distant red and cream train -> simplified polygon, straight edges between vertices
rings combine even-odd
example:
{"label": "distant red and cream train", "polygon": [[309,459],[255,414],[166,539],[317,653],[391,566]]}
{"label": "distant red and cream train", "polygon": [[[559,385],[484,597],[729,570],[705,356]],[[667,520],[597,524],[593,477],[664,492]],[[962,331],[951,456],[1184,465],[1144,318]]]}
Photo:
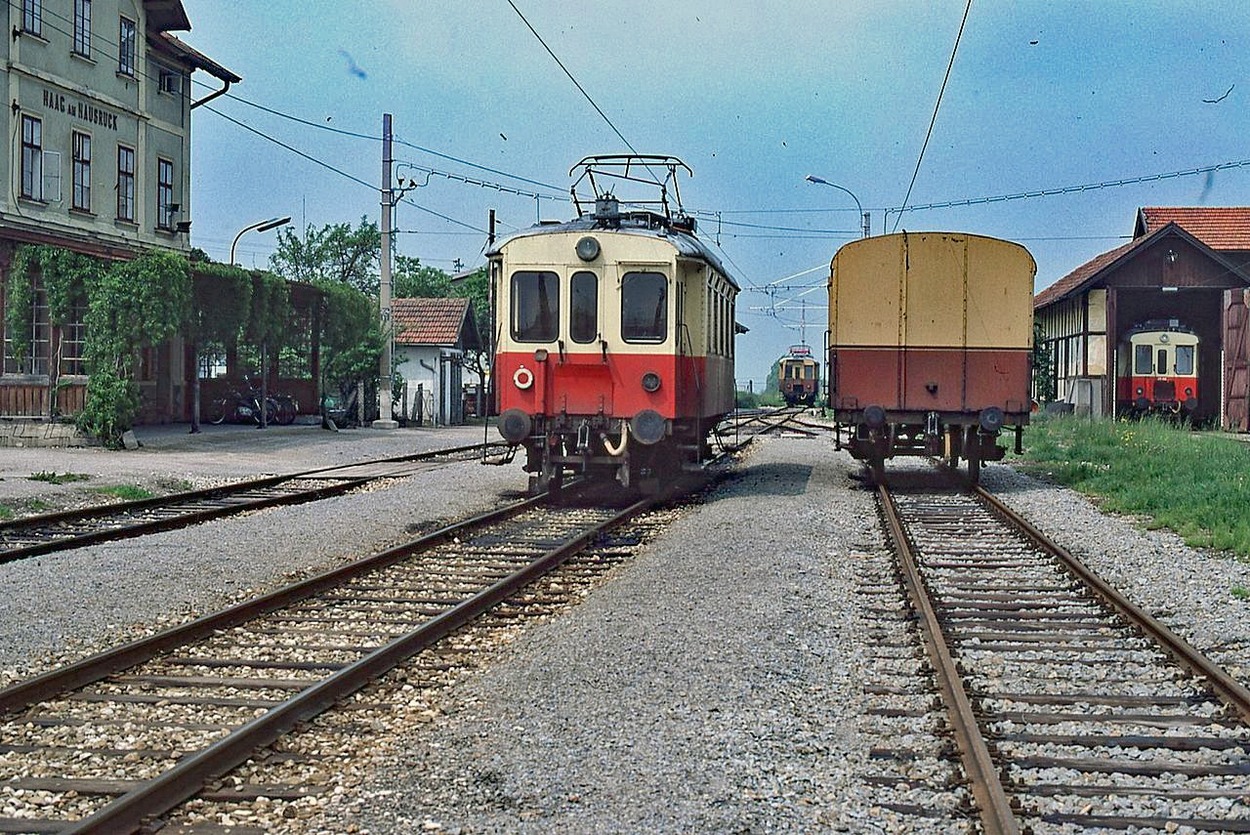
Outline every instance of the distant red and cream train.
{"label": "distant red and cream train", "polygon": [[1152,414],[1190,419],[1199,406],[1198,360],[1199,336],[1176,320],[1148,321],[1132,329],[1121,345],[1118,366],[1120,372],[1117,382],[1117,414],[1136,417]]}
{"label": "distant red and cream train", "polygon": [[[668,200],[680,161],[669,156],[591,156],[579,163],[596,193],[592,204],[574,197],[579,216],[569,222],[540,224],[507,237],[488,250],[495,326],[494,382],[499,430],[506,442],[524,447],[532,492],[557,489],[569,475],[617,479],[623,485],[653,492],[674,478],[685,466],[697,466],[707,453],[709,433],[734,407],[735,301],[739,288],[713,253],[695,235],[694,220],[670,211]],[[662,185],[658,211],[625,209],[603,184],[604,179]]]}

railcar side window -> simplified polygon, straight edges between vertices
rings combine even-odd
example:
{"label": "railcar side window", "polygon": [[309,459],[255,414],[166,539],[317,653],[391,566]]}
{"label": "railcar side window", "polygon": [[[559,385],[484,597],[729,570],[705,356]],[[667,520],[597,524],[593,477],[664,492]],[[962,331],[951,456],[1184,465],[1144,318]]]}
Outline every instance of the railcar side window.
{"label": "railcar side window", "polygon": [[577,343],[589,343],[594,341],[599,334],[597,317],[598,307],[598,278],[594,273],[583,271],[572,275],[570,290],[570,338]]}
{"label": "railcar side window", "polygon": [[1175,358],[1176,368],[1175,370],[1177,375],[1189,375],[1193,374],[1194,368],[1194,346],[1176,346],[1176,354]]}
{"label": "railcar side window", "polygon": [[557,274],[547,271],[517,271],[512,275],[512,305],[511,318],[513,339],[523,342],[552,342],[558,338],[559,320],[559,287]]}
{"label": "railcar side window", "polygon": [[1150,375],[1152,368],[1152,347],[1149,345],[1139,345],[1135,345],[1134,373],[1140,375]]}
{"label": "railcar side window", "polygon": [[663,274],[652,272],[629,272],[622,276],[621,314],[622,339],[631,342],[663,342],[667,335],[667,280]]}

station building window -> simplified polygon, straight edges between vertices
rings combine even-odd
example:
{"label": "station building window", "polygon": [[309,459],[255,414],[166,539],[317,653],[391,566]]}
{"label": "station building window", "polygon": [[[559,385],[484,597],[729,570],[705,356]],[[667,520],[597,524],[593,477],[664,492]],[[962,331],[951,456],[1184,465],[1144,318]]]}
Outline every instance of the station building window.
{"label": "station building window", "polygon": [[627,342],[662,343],[667,337],[667,279],[661,272],[626,272],[622,278],[621,311],[622,338]]}
{"label": "station building window", "polygon": [[572,277],[570,285],[570,337],[574,342],[583,344],[593,342],[598,335],[598,277],[594,272],[583,271],[575,273]]}
{"label": "station building window", "polygon": [[68,323],[61,326],[59,350],[59,374],[63,376],[68,375],[86,375],[86,369],[84,353],[86,328],[84,322],[87,310],[85,302],[77,302],[71,309]]}
{"label": "station building window", "polygon": [[513,339],[523,342],[550,342],[558,339],[560,309],[559,298],[559,285],[556,273],[548,271],[518,271],[513,274],[511,288],[512,305],[511,316]]}
{"label": "station building window", "polygon": [[36,281],[32,302],[28,331],[24,330],[22,340],[25,344],[19,355],[18,346],[13,338],[17,335],[5,331],[3,369],[4,374],[19,375],[48,375],[49,367],[51,327],[46,293],[40,283]]}
{"label": "station building window", "polygon": [[119,26],[119,54],[118,73],[133,77],[135,73],[136,39],[136,29],[135,22],[121,16]]}
{"label": "station building window", "polygon": [[166,159],[158,159],[157,196],[157,229],[172,231],[174,227],[173,168],[173,162]]}
{"label": "station building window", "polygon": [[22,120],[21,196],[33,200],[43,200],[43,172],[42,121],[34,117],[23,115]]}
{"label": "station building window", "polygon": [[88,58],[91,56],[91,27],[92,5],[91,0],[74,0],[73,41],[73,54]]}
{"label": "station building window", "polygon": [[23,16],[22,31],[42,38],[42,0],[23,0]]}
{"label": "station building window", "polygon": [[81,211],[91,211],[91,135],[74,131],[72,135],[72,175],[73,189],[72,208]]}
{"label": "station building window", "polygon": [[119,144],[117,162],[117,218],[124,221],[133,222],[135,218],[135,149]]}

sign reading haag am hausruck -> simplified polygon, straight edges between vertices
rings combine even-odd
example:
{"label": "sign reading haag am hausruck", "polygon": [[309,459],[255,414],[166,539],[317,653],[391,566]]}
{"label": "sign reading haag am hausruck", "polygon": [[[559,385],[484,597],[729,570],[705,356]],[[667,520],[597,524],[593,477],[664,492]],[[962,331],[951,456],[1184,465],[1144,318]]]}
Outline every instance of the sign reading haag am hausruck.
{"label": "sign reading haag am hausruck", "polygon": [[81,100],[74,100],[63,94],[43,89],[43,103],[45,108],[69,115],[90,123],[116,131],[118,127],[118,115],[97,105]]}

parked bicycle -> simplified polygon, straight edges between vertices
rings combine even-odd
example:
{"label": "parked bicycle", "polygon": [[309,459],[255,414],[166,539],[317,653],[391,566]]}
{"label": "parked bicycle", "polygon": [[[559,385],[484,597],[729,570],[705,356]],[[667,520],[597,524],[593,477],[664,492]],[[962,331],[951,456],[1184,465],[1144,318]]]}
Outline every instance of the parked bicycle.
{"label": "parked bicycle", "polygon": [[[232,389],[222,398],[210,404],[209,421],[214,424],[231,423],[253,423],[259,427],[262,422],[260,400],[260,392],[254,388],[250,388],[246,391]],[[293,423],[298,413],[298,402],[290,395],[275,393],[265,399],[264,424],[289,425]]]}

